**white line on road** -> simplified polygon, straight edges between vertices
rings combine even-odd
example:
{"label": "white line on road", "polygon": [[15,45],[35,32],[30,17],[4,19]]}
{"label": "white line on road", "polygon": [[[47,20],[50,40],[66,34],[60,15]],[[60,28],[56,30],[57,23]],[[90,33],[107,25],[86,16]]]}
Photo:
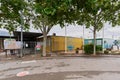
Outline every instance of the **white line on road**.
{"label": "white line on road", "polygon": [[25,61],[21,62],[21,64],[30,63],[35,63],[36,61],[37,60],[34,60],[30,61]]}

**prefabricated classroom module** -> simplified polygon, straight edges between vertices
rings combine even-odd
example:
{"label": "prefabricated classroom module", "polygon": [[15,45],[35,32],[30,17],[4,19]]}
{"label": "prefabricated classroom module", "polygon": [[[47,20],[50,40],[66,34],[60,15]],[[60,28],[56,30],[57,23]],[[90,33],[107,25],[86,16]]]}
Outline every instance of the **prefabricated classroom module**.
{"label": "prefabricated classroom module", "polygon": [[[106,38],[102,39],[104,38],[97,38],[96,41],[96,45],[98,45],[103,46],[103,42],[104,42],[104,49],[111,49],[111,48],[114,44],[115,39],[114,41],[114,39]],[[84,45],[89,44],[93,44],[94,43],[94,39],[84,39]]]}
{"label": "prefabricated classroom module", "polygon": [[[47,52],[58,52],[58,51],[65,51],[66,48],[67,50],[74,50],[78,48],[80,49],[82,49],[82,46],[83,46],[83,39],[82,38],[76,38],[76,37],[66,37],[66,39],[65,39],[65,36],[47,36],[47,46],[46,49],[47,49]],[[39,38],[38,40],[40,41],[40,43],[43,43],[43,37]],[[41,44],[41,45],[43,45]],[[65,45],[66,44],[66,46]],[[65,41],[66,40],[66,41]],[[66,42],[66,43],[65,42]]]}

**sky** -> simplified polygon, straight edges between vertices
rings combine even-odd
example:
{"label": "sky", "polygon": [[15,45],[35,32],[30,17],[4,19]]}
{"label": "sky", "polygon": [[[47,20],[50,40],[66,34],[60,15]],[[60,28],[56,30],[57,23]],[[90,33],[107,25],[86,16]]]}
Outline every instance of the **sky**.
{"label": "sky", "polygon": [[[104,25],[104,38],[111,38],[118,39],[119,38],[120,40],[120,26],[113,27],[107,23],[105,24]],[[67,29],[67,36],[78,37],[83,37],[83,26],[75,25],[70,25],[66,27]],[[57,25],[58,26],[54,26],[53,28],[49,33],[49,35],[53,35],[51,34],[56,33],[56,35],[65,36],[65,28],[61,28]],[[93,38],[93,31],[90,29],[86,29],[84,25],[84,38]],[[97,38],[102,38],[103,36],[103,29],[101,29],[101,30],[97,32]]]}
{"label": "sky", "polygon": [[[110,24],[106,23],[104,25],[104,38],[107,38],[120,39],[120,26],[112,27]],[[76,37],[82,38],[83,36],[83,26],[75,25],[68,25],[70,26],[66,26],[67,36]],[[48,35],[53,35],[51,34],[56,33],[57,36],[65,36],[65,28],[61,28],[59,25],[55,25],[57,26],[54,26],[51,30]],[[87,30],[84,25],[84,38],[93,38],[93,34],[92,30],[88,28]],[[102,38],[103,36],[103,29],[101,29],[101,30],[97,32],[97,38]],[[30,32],[41,32],[38,30],[36,30],[32,28],[31,27]],[[1,32],[1,30],[4,31],[8,31],[4,29],[0,29]],[[20,30],[19,28],[18,30]]]}

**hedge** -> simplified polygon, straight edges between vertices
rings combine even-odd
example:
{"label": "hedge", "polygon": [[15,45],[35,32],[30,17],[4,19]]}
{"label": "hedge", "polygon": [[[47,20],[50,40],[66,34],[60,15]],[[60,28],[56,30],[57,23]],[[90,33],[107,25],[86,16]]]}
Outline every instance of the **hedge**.
{"label": "hedge", "polygon": [[[85,54],[93,54],[93,49],[94,45],[92,44],[91,44],[84,45],[84,48]],[[96,45],[96,52],[101,51],[102,51],[102,46],[98,45]]]}

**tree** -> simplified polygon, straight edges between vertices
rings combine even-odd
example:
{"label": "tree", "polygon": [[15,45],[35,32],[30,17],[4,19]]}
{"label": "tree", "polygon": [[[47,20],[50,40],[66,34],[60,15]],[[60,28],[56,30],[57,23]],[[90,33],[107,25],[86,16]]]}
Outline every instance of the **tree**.
{"label": "tree", "polygon": [[1,20],[0,25],[1,25],[0,28],[4,28],[11,32],[12,31],[16,30],[17,28],[21,26],[21,22],[22,23],[20,18],[21,18],[19,11],[20,12],[21,10],[22,14],[23,16],[24,14],[24,22],[23,20],[24,24],[24,27],[25,25],[24,29],[28,29],[29,27],[29,19],[26,17],[28,17],[27,14],[27,2],[24,0],[1,0],[0,4],[1,3],[0,11],[1,9],[0,16],[0,22]]}
{"label": "tree", "polygon": [[41,29],[40,30],[43,34],[43,54],[41,55],[46,56],[46,49],[47,35],[51,29],[53,27],[54,23],[50,21],[50,15],[53,15],[55,11],[55,10],[51,5],[52,3],[46,1],[48,0],[40,0],[42,1],[38,0],[34,0],[36,1],[32,1],[32,3],[31,3],[33,11],[32,11],[34,18],[35,19],[32,19],[33,24],[34,26],[33,27],[37,29]]}
{"label": "tree", "polygon": [[[28,2],[25,0],[1,0],[0,5],[1,3],[0,11],[1,9],[0,14],[0,20],[1,20],[0,24],[0,28],[2,28],[6,29],[10,32],[12,32],[16,30],[20,27],[22,31],[24,28],[24,30],[28,30],[30,28],[29,25],[30,25],[29,22],[30,19],[28,17],[30,16],[28,15],[29,11],[27,8],[28,6]],[[22,46],[23,40],[21,36],[21,54],[18,56],[22,57],[23,55],[22,51],[23,45]],[[21,34],[22,36],[22,32],[21,30]]]}
{"label": "tree", "polygon": [[[74,5],[76,6],[76,2],[78,3],[80,0],[79,1],[75,0],[76,1],[72,0],[59,0],[61,1],[56,0],[52,1],[54,0],[32,0],[30,4],[30,0],[27,1],[29,2],[18,0],[5,0],[1,2],[2,4],[2,14],[3,12],[1,19],[1,20],[6,22],[8,26],[4,26],[7,30],[12,31],[18,27],[18,26],[19,24],[20,26],[21,21],[20,20],[20,16],[19,11],[23,11],[22,15],[26,15],[28,20],[32,19],[33,23],[35,24],[34,28],[39,29],[40,29],[43,34],[44,38],[43,54],[45,57],[46,53],[46,45],[47,35],[49,31],[50,31],[53,26],[54,25],[59,24],[63,27],[65,23],[72,23],[76,20],[73,19],[76,19],[75,15],[76,13]],[[18,25],[16,25],[17,27],[12,27],[15,26],[15,24],[18,24]],[[25,29],[28,27],[24,26]],[[34,18],[32,17],[33,15],[34,17]],[[16,23],[11,23],[14,22]],[[24,20],[23,22],[25,22]],[[26,11],[27,10],[29,11]],[[9,17],[6,17],[7,16]]]}
{"label": "tree", "polygon": [[112,9],[110,14],[113,16],[109,16],[108,19],[110,23],[111,23],[113,27],[117,25],[120,25],[120,8],[119,10],[120,4],[120,0],[112,0]]}
{"label": "tree", "polygon": [[[68,25],[73,24],[75,25],[77,20],[81,17],[81,11],[84,7],[84,3],[88,0],[68,0],[69,2],[68,1],[69,4],[67,6],[68,7],[66,10],[66,6],[62,6],[64,7],[61,7],[60,11],[59,9],[56,15],[58,15],[57,19],[58,18],[59,18],[58,21],[58,25],[59,23],[61,27],[64,27]],[[67,49],[66,46],[67,48],[66,44],[67,46],[67,40],[65,36],[65,53]],[[80,23],[84,22],[82,21],[82,20],[78,22]],[[64,1],[66,0],[62,0]]]}
{"label": "tree", "polygon": [[66,26],[66,24],[72,24],[76,22],[79,16],[80,18],[81,16],[81,12],[80,12],[84,6],[84,3],[87,1],[83,0],[58,0],[60,1],[56,0],[35,0],[35,2],[34,7],[35,5],[36,18],[34,22],[35,26],[35,28],[40,29],[43,34],[44,40],[43,51],[44,57],[46,54],[46,45],[47,35],[49,31],[50,31],[53,26],[53,25],[60,24],[61,28],[62,27]]}
{"label": "tree", "polygon": [[54,0],[35,0],[34,4],[33,5],[35,11],[34,15],[35,17],[33,21],[34,26],[35,24],[34,28],[39,29],[40,29],[43,34],[43,56],[46,56],[46,47],[47,35],[54,25],[59,24],[63,26],[64,24],[64,23],[66,16],[65,14],[70,14],[66,12],[69,10],[70,0],[59,0],[61,1],[56,0],[52,1]]}
{"label": "tree", "polygon": [[[82,11],[82,17],[78,19],[80,20],[77,21],[78,24],[85,24],[87,28],[92,27],[93,27],[93,31],[94,41],[94,50],[93,55],[96,55],[96,31],[98,31],[102,28],[104,23],[110,20],[112,19],[108,17],[116,17],[114,16],[115,12],[117,9],[116,10],[114,8],[114,11],[115,10],[113,14],[113,11],[111,15],[111,12],[113,9],[117,4],[118,0],[115,0],[113,5],[112,1],[114,0],[88,0],[85,4],[85,6],[83,10],[79,10]],[[82,21],[84,22],[80,23],[82,19]]]}

